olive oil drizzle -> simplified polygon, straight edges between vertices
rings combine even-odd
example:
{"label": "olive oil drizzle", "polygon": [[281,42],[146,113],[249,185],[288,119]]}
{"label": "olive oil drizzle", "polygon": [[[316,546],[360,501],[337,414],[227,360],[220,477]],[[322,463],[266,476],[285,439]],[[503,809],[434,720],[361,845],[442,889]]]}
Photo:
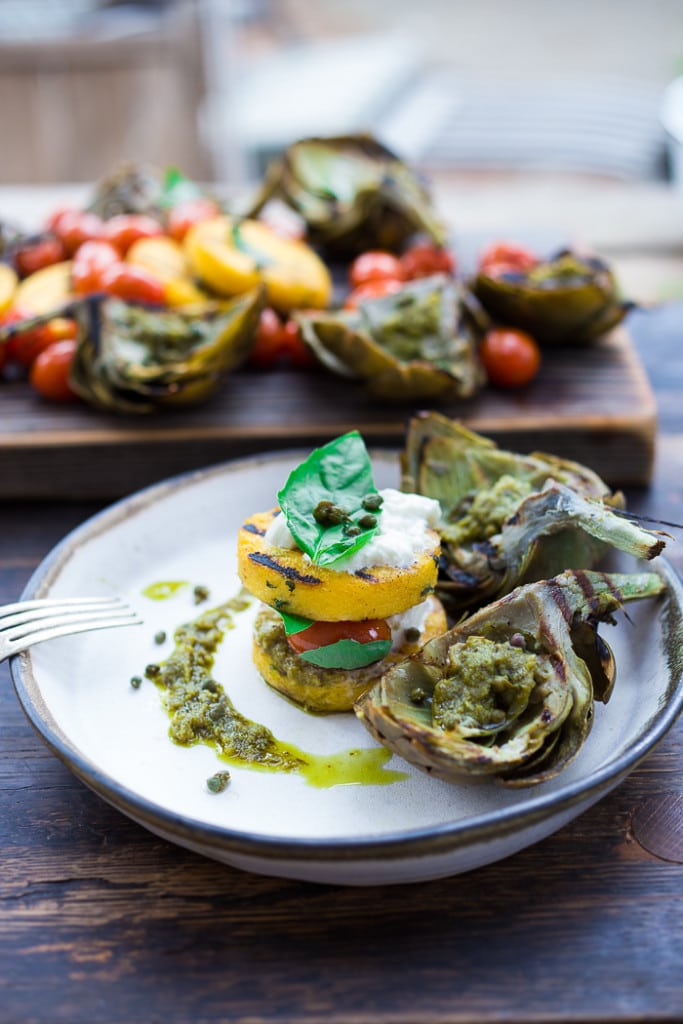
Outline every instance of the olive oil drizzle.
{"label": "olive oil drizzle", "polygon": [[174,649],[164,663],[147,665],[145,676],[154,682],[162,695],[162,703],[170,717],[169,736],[177,745],[190,746],[202,743],[213,748],[223,762],[258,770],[298,773],[310,785],[323,788],[346,784],[385,785],[405,779],[408,775],[384,767],[392,755],[386,748],[354,749],[330,755],[311,754],[277,739],[267,727],[243,716],[235,707],[222,686],[212,676],[215,654],[227,631],[234,628],[234,615],[248,608],[253,600],[245,591],[237,596],[178,627],[174,633]]}

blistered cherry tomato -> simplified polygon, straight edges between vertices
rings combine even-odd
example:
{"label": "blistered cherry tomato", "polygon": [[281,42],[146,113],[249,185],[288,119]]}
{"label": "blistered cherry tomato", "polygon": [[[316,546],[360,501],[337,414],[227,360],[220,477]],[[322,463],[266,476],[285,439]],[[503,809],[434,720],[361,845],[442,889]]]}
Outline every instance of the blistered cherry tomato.
{"label": "blistered cherry tomato", "polygon": [[163,283],[143,268],[121,262],[112,265],[104,269],[101,276],[101,282],[102,290],[112,295],[129,302],[135,302],[153,305],[162,305],[165,300],[165,293]]}
{"label": "blistered cherry tomato", "polygon": [[314,622],[308,627],[300,632],[289,635],[287,639],[290,646],[296,653],[300,653],[331,645],[343,639],[351,639],[361,643],[368,643],[376,641],[385,641],[391,639],[391,630],[387,621],[383,619],[372,619],[362,621]]}
{"label": "blistered cherry tomato", "polygon": [[541,355],[539,347],[535,340],[525,332],[509,328],[500,328],[488,331],[480,348],[480,357],[490,382],[503,389],[513,389],[525,386],[535,378],[539,370],[541,362]]}
{"label": "blistered cherry tomato", "polygon": [[317,365],[317,360],[303,340],[298,323],[293,319],[288,319],[282,329],[282,342],[284,358],[291,366],[300,369],[310,368]]}
{"label": "blistered cherry tomato", "polygon": [[404,277],[410,280],[429,276],[441,273],[449,275],[454,275],[456,268],[456,261],[453,252],[449,249],[438,246],[432,243],[424,242],[414,244],[402,254],[400,260]]}
{"label": "blistered cherry tomato", "polygon": [[[76,337],[77,329],[76,323],[71,319],[58,317],[13,336],[2,346],[6,362],[13,363],[26,368],[30,367],[39,354],[54,344],[65,339],[72,339]],[[0,328],[32,318],[35,315],[15,308],[7,312],[0,321]]]}
{"label": "blistered cherry tomato", "polygon": [[20,277],[26,277],[43,268],[62,261],[66,258],[66,252],[62,241],[55,236],[46,236],[31,243],[25,244],[15,252],[14,263],[16,270]]}
{"label": "blistered cherry tomato", "polygon": [[143,238],[157,237],[164,234],[161,224],[152,217],[141,214],[119,214],[104,222],[103,233],[103,238],[117,250],[124,257],[133,243]]}
{"label": "blistered cherry tomato", "polygon": [[380,281],[390,279],[400,281],[403,277],[403,271],[400,259],[389,252],[381,250],[370,250],[362,253],[354,259],[349,268],[348,279],[352,288],[356,288],[369,282]]}
{"label": "blistered cherry tomato", "polygon": [[71,281],[74,292],[79,295],[85,295],[104,290],[102,280],[104,271],[111,267],[120,263],[121,259],[119,252],[112,244],[106,241],[89,241],[80,246],[74,256],[71,271]]}
{"label": "blistered cherry tomato", "polygon": [[197,223],[217,217],[221,213],[217,203],[207,197],[198,197],[194,199],[189,199],[179,203],[168,211],[167,227],[168,233],[177,241],[182,241],[190,227]]}
{"label": "blistered cherry tomato", "polygon": [[278,361],[282,351],[284,339],[283,334],[283,324],[276,312],[271,307],[266,307],[261,312],[256,333],[256,339],[248,360],[251,365],[260,368],[268,368],[274,366]]}
{"label": "blistered cherry tomato", "polygon": [[347,297],[344,303],[345,309],[355,309],[362,300],[378,298],[398,292],[403,286],[403,281],[395,279],[384,279],[382,280],[370,281],[354,289]]}
{"label": "blistered cherry tomato", "polygon": [[76,340],[68,339],[55,343],[38,355],[31,366],[30,375],[30,382],[37,392],[43,397],[53,401],[68,401],[77,397],[70,385],[69,380],[70,371],[77,346]]}
{"label": "blistered cherry tomato", "polygon": [[525,272],[533,268],[539,261],[537,254],[528,248],[513,242],[499,241],[491,244],[484,249],[479,256],[478,265],[479,272],[487,275],[494,276],[506,271],[516,271]]}
{"label": "blistered cherry tomato", "polygon": [[89,211],[71,210],[64,210],[53,218],[52,229],[61,241],[68,256],[72,256],[81,245],[87,241],[98,240],[103,237],[104,223],[99,217]]}

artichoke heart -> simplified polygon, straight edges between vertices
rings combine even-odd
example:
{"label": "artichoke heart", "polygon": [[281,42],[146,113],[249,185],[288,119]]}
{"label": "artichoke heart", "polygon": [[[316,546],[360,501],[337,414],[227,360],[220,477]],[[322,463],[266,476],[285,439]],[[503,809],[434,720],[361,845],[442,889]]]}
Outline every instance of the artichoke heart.
{"label": "artichoke heart", "polygon": [[444,401],[472,396],[485,381],[477,354],[479,331],[462,299],[460,287],[446,275],[436,275],[405,284],[398,292],[379,298],[362,300],[356,309],[324,313],[308,312],[296,316],[304,340],[322,364],[336,373],[363,381],[370,394],[385,400],[423,399]]}
{"label": "artichoke heart", "polygon": [[418,414],[409,423],[402,458],[402,490],[438,499],[442,512],[439,528],[442,545],[437,593],[452,616],[504,595],[518,585],[555,575],[565,569],[591,569],[612,548],[642,559],[651,559],[661,552],[665,543],[663,535],[646,529],[622,515],[624,495],[613,493],[598,476],[582,464],[537,452],[525,456],[500,449],[490,440],[435,412]]}
{"label": "artichoke heart", "polygon": [[309,241],[329,254],[345,258],[364,250],[376,248],[398,251],[408,238],[419,232],[428,235],[439,245],[446,245],[445,228],[435,216],[427,190],[419,178],[399,157],[368,133],[342,136],[306,138],[293,143],[269,166],[262,184],[244,216],[256,217],[271,199],[280,199],[304,220]]}
{"label": "artichoke heart", "polygon": [[253,347],[258,319],[264,303],[263,288],[256,288],[250,292],[201,311],[158,311],[110,298],[95,296],[73,305],[78,324],[78,343],[71,374],[71,386],[89,404],[119,413],[148,413],[160,408],[190,405],[204,401],[214,393],[227,373],[244,361]]}
{"label": "artichoke heart", "polygon": [[583,258],[568,250],[553,258],[539,263],[526,272],[513,271],[494,275],[479,272],[471,284],[472,291],[487,313],[498,323],[527,331],[542,346],[553,347],[588,344],[595,341],[621,322],[633,304],[620,300],[616,278],[606,262],[596,257]]}
{"label": "artichoke heart", "polygon": [[528,787],[554,777],[576,757],[592,726],[595,699],[606,701],[612,687],[605,687],[597,622],[613,620],[613,613],[625,603],[662,594],[666,584],[657,573],[607,573],[567,571],[551,579],[522,586],[470,616],[439,637],[427,642],[420,652],[390,668],[373,687],[356,701],[355,713],[377,740],[422,770],[448,781],[491,776],[506,786]]}

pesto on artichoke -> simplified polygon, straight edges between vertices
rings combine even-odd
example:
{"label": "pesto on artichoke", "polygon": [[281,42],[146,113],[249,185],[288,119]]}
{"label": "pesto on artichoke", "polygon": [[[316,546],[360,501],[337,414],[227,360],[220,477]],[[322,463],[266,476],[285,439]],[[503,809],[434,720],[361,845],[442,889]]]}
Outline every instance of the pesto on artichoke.
{"label": "pesto on artichoke", "polygon": [[621,300],[613,272],[603,260],[593,257],[583,257],[567,250],[553,258],[539,263],[527,271],[514,271],[493,275],[479,272],[469,286],[487,313],[500,324],[526,331],[542,346],[553,347],[590,344],[622,321],[632,304]]}
{"label": "pesto on artichoke", "polygon": [[614,494],[594,472],[578,463],[538,452],[524,456],[500,449],[490,440],[433,411],[415,416],[409,423],[402,459],[402,489],[434,498],[440,502],[442,550],[437,593],[452,615],[506,594],[517,585],[553,576],[566,569],[591,569],[609,549],[618,549],[641,559],[652,559],[665,547],[662,535],[649,531],[619,514],[624,505],[623,494]]}
{"label": "pesto on artichoke", "polygon": [[429,195],[422,181],[400,158],[370,135],[361,133],[347,136],[305,138],[290,145],[268,168],[263,183],[243,216],[255,218],[270,200],[279,199],[295,211],[304,221],[310,243],[323,249],[326,254],[346,257],[365,250],[376,248],[398,251],[409,237],[419,232],[427,235],[439,245],[446,244],[445,229],[433,212]]}
{"label": "pesto on artichoke", "polygon": [[477,354],[480,331],[467,305],[462,300],[462,290],[456,282],[443,274],[406,283],[398,292],[379,298],[361,300],[354,310],[301,313],[296,318],[305,341],[321,363],[334,372],[363,382],[370,394],[384,400],[416,399],[440,401],[469,397],[483,384],[484,378]]}
{"label": "pesto on artichoke", "polygon": [[474,777],[493,777],[506,786],[529,787],[554,777],[576,757],[591,729],[595,699],[607,702],[614,682],[615,665],[597,631],[599,621],[613,622],[613,614],[627,602],[660,595],[666,586],[657,573],[610,574],[569,570],[553,578],[520,587],[470,616],[441,636],[428,642],[418,653],[392,667],[355,705],[356,715],[378,741],[425,772],[451,782]]}

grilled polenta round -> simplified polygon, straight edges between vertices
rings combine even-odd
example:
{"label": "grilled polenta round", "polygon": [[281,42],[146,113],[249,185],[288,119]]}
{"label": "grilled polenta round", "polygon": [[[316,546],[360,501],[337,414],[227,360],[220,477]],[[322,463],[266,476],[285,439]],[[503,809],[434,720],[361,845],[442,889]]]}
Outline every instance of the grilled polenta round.
{"label": "grilled polenta round", "polygon": [[362,620],[387,617],[402,612],[424,600],[434,589],[437,577],[440,536],[434,531],[430,531],[430,546],[408,567],[375,566],[353,572],[336,571],[332,568],[315,565],[299,550],[274,546],[265,539],[265,533],[279,509],[274,509],[254,515],[243,524],[238,534],[238,573],[246,589],[266,604],[289,614],[322,621]]}
{"label": "grilled polenta round", "polygon": [[257,669],[267,684],[311,712],[328,713],[351,711],[356,699],[372,686],[391,665],[416,653],[423,644],[446,631],[447,625],[444,609],[436,597],[432,595],[428,598],[429,610],[418,642],[407,641],[396,650],[392,651],[381,660],[355,670],[321,668],[302,659],[289,646],[281,617],[272,608],[262,607],[256,618],[254,630],[253,657]]}

